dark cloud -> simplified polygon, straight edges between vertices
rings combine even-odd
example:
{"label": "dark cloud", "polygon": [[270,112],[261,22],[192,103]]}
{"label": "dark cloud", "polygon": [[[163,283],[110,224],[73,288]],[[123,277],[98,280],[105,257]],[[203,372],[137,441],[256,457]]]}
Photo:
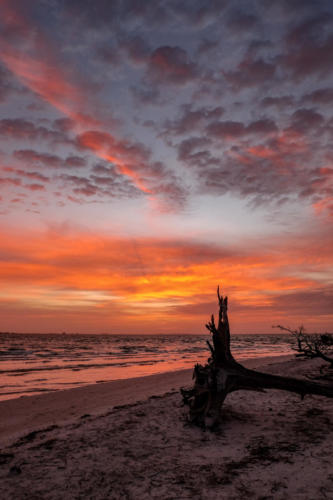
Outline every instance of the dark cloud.
{"label": "dark cloud", "polygon": [[110,157],[110,162],[114,161],[118,172],[124,173],[124,178],[131,179],[134,185],[140,186],[146,194],[161,199],[165,207],[167,208],[168,200],[173,202],[168,208],[173,211],[176,206],[179,208],[183,206],[187,195],[186,191],[181,180],[173,174],[174,173],[161,162],[151,160],[151,152],[147,147],[140,143],[134,143],[124,140],[118,141],[110,134],[98,131],[89,131],[82,134],[78,135],[76,141],[78,148],[94,151],[99,155]]}
{"label": "dark cloud", "polygon": [[274,78],[276,71],[276,67],[274,63],[267,62],[262,59],[257,59],[255,60],[250,57],[243,60],[237,67],[236,71],[224,72],[224,76],[229,84],[231,85],[231,89],[237,91],[244,88],[256,86],[262,84],[271,84],[271,82]]}
{"label": "dark cloud", "polygon": [[99,0],[98,4],[89,0],[67,0],[64,6],[65,10],[64,14],[67,14],[74,22],[83,24],[91,29],[95,29],[113,23],[117,18],[119,10],[119,2],[117,1]]}
{"label": "dark cloud", "polygon": [[270,119],[264,118],[251,122],[246,128],[246,133],[255,134],[262,134],[260,135],[269,134],[275,132],[277,132],[278,128],[274,121]]}
{"label": "dark cloud", "polygon": [[[189,168],[196,177],[200,192],[206,192],[217,196],[229,193],[250,201],[252,206],[267,204],[281,205],[296,198],[304,200],[313,205],[318,204],[318,210],[330,211],[329,199],[333,197],[332,175],[327,166],[326,151],[314,161],[312,147],[305,142],[302,134],[322,123],[322,117],[313,111],[305,113],[299,109],[293,116],[293,126],[279,131],[273,121],[265,119],[252,122],[246,126],[240,122],[220,122],[209,126],[208,137],[192,137],[183,141],[178,144],[178,159]],[[223,139],[227,149],[221,153],[208,138]],[[235,139],[231,146],[227,139]],[[323,167],[314,166],[316,161]],[[296,131],[297,127],[303,131]]]}
{"label": "dark cloud", "polygon": [[53,121],[53,128],[60,131],[64,133],[71,131],[74,129],[75,125],[74,121],[69,118],[61,118]]}
{"label": "dark cloud", "polygon": [[333,37],[332,32],[333,20],[333,16],[327,13],[323,13],[317,17],[302,22],[291,30],[286,36],[285,42],[286,52],[278,57],[277,61],[282,67],[288,71],[294,80],[299,81],[303,78],[311,75],[315,75],[319,77],[327,77],[332,71],[331,56],[333,49]]}
{"label": "dark cloud", "polygon": [[74,168],[80,168],[86,166],[87,163],[85,158],[84,158],[77,156],[72,155],[67,157],[66,157],[64,161],[64,165],[65,167]]}
{"label": "dark cloud", "polygon": [[194,80],[198,75],[198,69],[195,63],[191,61],[186,51],[178,46],[161,46],[153,51],[150,57],[148,67],[148,74],[150,78],[157,83],[167,83],[177,85],[182,85]]}
{"label": "dark cloud", "polygon": [[282,109],[286,107],[290,107],[294,105],[294,97],[289,95],[284,95],[286,96],[281,96],[267,97],[263,98],[260,104],[264,108],[276,106],[278,109]]}
{"label": "dark cloud", "polygon": [[327,39],[324,43],[318,46],[314,44],[307,47],[301,47],[297,50],[291,50],[285,55],[280,57],[279,60],[280,64],[288,70],[294,79],[298,81],[303,78],[312,74],[317,74],[318,76],[325,77],[329,75],[332,71],[331,56],[333,49],[333,36]]}
{"label": "dark cloud", "polygon": [[224,114],[224,110],[221,106],[215,107],[204,107],[193,109],[192,105],[183,105],[182,111],[180,115],[177,119],[173,121],[169,120],[165,122],[164,126],[166,134],[181,135],[186,134],[194,131],[201,128],[208,122],[213,120],[217,120]]}
{"label": "dark cloud", "polygon": [[33,172],[15,168],[11,167],[5,167],[4,166],[3,171],[16,175],[20,178],[25,177],[37,180],[44,182],[49,182],[50,178],[38,172]]}
{"label": "dark cloud", "polygon": [[218,20],[222,15],[227,4],[227,2],[223,0],[211,0],[208,2],[203,2],[199,0],[183,0],[180,2],[177,0],[172,0],[166,4],[170,10],[176,17],[179,20],[180,24],[185,23],[196,28],[208,25]]}
{"label": "dark cloud", "polygon": [[[211,144],[211,142],[208,138],[204,137],[192,137],[185,140],[178,144],[178,159],[188,165],[193,166],[201,166],[206,167],[212,164],[216,164],[216,160],[212,157],[211,153],[208,148]],[[217,162],[219,165],[219,160]]]}
{"label": "dark cloud", "polygon": [[219,167],[209,168],[199,174],[202,180],[201,187],[211,194],[220,195],[228,193],[236,194],[244,199],[251,200],[251,205],[254,206],[275,202],[292,194],[295,192],[295,179],[292,180],[292,185],[289,176],[281,176],[277,170],[273,168],[271,162],[262,159],[246,157],[246,164],[233,159],[229,159],[225,161],[221,161]]}
{"label": "dark cloud", "polygon": [[224,121],[220,121],[212,122],[206,129],[209,136],[214,137],[220,139],[229,139],[238,138],[250,134],[269,134],[277,131],[277,127],[274,121],[269,119],[263,118],[249,123],[246,127],[242,122],[230,121],[232,120]]}
{"label": "dark cloud", "polygon": [[118,46],[100,45],[96,48],[95,52],[98,58],[101,59],[102,63],[105,63],[109,65],[116,66],[120,64],[121,64],[122,60],[119,50]]}
{"label": "dark cloud", "polygon": [[211,40],[204,38],[203,39],[199,41],[199,45],[197,49],[197,55],[201,56],[202,55],[206,55],[211,51],[216,49],[219,45],[218,41],[216,40]]}
{"label": "dark cloud", "polygon": [[43,140],[56,143],[68,145],[73,143],[72,142],[65,133],[55,130],[50,129],[44,126],[36,125],[31,121],[20,118],[14,119],[4,119],[0,120],[0,138],[8,138],[28,140]]}
{"label": "dark cloud", "polygon": [[306,103],[311,102],[315,104],[331,104],[333,101],[333,88],[331,87],[329,88],[324,88],[318,89],[304,95],[301,99],[301,103]]}
{"label": "dark cloud", "polygon": [[233,11],[229,16],[227,20],[227,25],[229,29],[237,33],[249,30],[253,28],[258,22],[258,18],[254,15],[250,13],[246,13],[239,10],[237,11]]}
{"label": "dark cloud", "polygon": [[308,131],[316,132],[320,126],[324,124],[324,119],[322,115],[314,110],[302,108],[297,110],[292,114],[291,119],[291,126],[293,130],[304,133]]}
{"label": "dark cloud", "polygon": [[117,175],[117,173],[116,168],[112,165],[100,163],[95,165],[92,168],[92,172],[97,175],[104,175],[111,176],[112,178]]}
{"label": "dark cloud", "polygon": [[137,35],[133,36],[129,36],[128,33],[121,33],[111,42],[105,45],[105,43],[97,46],[96,51],[97,56],[105,63],[115,66],[119,66],[123,64],[124,60],[129,61],[135,65],[145,65],[148,63],[151,52],[151,48],[145,39],[141,36]]}
{"label": "dark cloud", "polygon": [[[13,42],[24,42],[31,37],[31,33],[27,25],[21,22],[22,18],[33,18],[33,10],[32,5],[27,4],[24,0],[12,0],[10,3],[10,9],[7,8],[6,2],[1,2],[5,5],[1,6],[0,7],[3,8],[2,17],[1,34],[6,41]],[[19,15],[12,15],[13,11],[19,13]],[[41,6],[36,3],[37,8]]]}
{"label": "dark cloud", "polygon": [[243,123],[230,120],[225,121],[217,121],[210,124],[207,128],[207,132],[210,136],[221,139],[228,138],[235,138],[243,136],[246,132],[246,128]]}
{"label": "dark cloud", "polygon": [[166,2],[163,0],[149,1],[133,0],[101,0],[97,3],[90,0],[66,0],[64,6],[63,15],[73,20],[73,24],[84,25],[87,29],[92,30],[108,29],[119,30],[125,23],[133,28],[134,26],[138,28],[144,25],[159,29],[168,23],[190,26],[194,28],[203,27],[219,18],[223,12],[226,2],[219,0],[212,0],[208,2],[204,2],[196,0],[184,0],[180,2],[177,0],[169,0]]}
{"label": "dark cloud", "polygon": [[144,22],[154,25],[166,22],[169,18],[169,14],[162,1],[150,2],[143,2],[139,0],[105,0],[101,0],[97,3],[90,0],[66,0],[65,7],[63,14],[73,20],[74,25],[84,26],[90,30],[99,30],[103,28],[118,30],[123,22],[139,26]]}
{"label": "dark cloud", "polygon": [[137,35],[133,37],[120,39],[118,43],[118,48],[126,52],[127,56],[133,63],[138,64],[143,64],[147,63],[151,52],[150,46],[148,44],[142,37]]}
{"label": "dark cloud", "polygon": [[286,43],[289,45],[299,45],[307,44],[311,42],[316,43],[325,42],[325,31],[327,34],[327,28],[329,29],[333,19],[333,15],[327,12],[326,13],[322,13],[315,17],[307,19],[291,29],[286,36]]}
{"label": "dark cloud", "polygon": [[99,190],[97,186],[93,184],[89,178],[81,176],[64,174],[58,177],[65,182],[64,188],[71,184],[73,187],[73,192],[77,195],[81,195],[89,197],[97,195]]}
{"label": "dark cloud", "polygon": [[77,156],[69,156],[65,158],[62,158],[54,154],[44,153],[29,149],[30,150],[18,150],[14,151],[13,156],[20,161],[28,164],[29,165],[41,165],[46,167],[59,168],[78,168],[86,166],[86,161],[84,158]]}
{"label": "dark cloud", "polygon": [[7,69],[0,64],[0,103],[5,101],[10,94],[16,90],[14,85],[11,80],[10,75]]}
{"label": "dark cloud", "polygon": [[142,105],[150,104],[161,104],[161,94],[159,89],[155,86],[145,84],[137,86],[131,86],[130,90],[135,100]]}
{"label": "dark cloud", "polygon": [[329,285],[327,286],[319,287],[306,291],[300,291],[285,293],[285,294],[272,297],[272,306],[275,310],[279,310],[285,312],[290,312],[296,315],[297,314],[301,315],[310,309],[315,310],[317,315],[329,315],[332,313],[333,293],[333,287]]}
{"label": "dark cloud", "polygon": [[128,198],[137,197],[141,195],[140,191],[133,186],[127,179],[120,175],[113,169],[109,169],[106,175],[100,175],[92,174],[88,176],[83,176],[64,174],[60,175],[59,179],[64,182],[64,187],[66,188],[70,186],[74,195],[98,199],[113,198]]}

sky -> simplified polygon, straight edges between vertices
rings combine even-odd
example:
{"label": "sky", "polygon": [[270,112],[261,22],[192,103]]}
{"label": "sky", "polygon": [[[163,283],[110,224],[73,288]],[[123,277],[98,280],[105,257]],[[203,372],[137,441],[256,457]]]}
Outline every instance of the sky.
{"label": "sky", "polygon": [[285,0],[210,1],[184,0],[0,0],[0,331],[108,333],[203,333],[205,323],[216,309],[216,286],[229,296],[229,314],[232,333],[273,333],[272,324],[295,328],[303,324],[309,332],[333,331],[333,5],[331,1]]}

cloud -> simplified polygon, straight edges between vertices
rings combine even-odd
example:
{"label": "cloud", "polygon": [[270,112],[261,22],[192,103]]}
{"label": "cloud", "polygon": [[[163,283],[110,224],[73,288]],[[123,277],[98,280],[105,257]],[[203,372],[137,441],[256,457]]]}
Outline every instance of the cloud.
{"label": "cloud", "polygon": [[218,41],[216,40],[211,40],[204,38],[203,39],[199,41],[199,43],[197,51],[197,55],[200,56],[204,55],[205,56],[209,53],[217,48],[218,48]]}
{"label": "cloud", "polygon": [[178,46],[161,46],[154,50],[151,55],[148,66],[148,75],[155,83],[167,83],[175,85],[183,85],[194,80],[198,75],[198,69],[194,62],[191,61],[186,51]]}
{"label": "cloud", "polygon": [[146,40],[140,35],[130,36],[126,33],[120,33],[115,40],[107,44],[104,43],[97,46],[96,51],[97,56],[101,59],[103,63],[116,67],[123,65],[124,59],[134,65],[147,65],[151,51],[150,47]]}
{"label": "cloud", "polygon": [[148,45],[147,41],[140,36],[136,35],[136,36],[127,38],[123,37],[118,42],[118,49],[126,52],[127,56],[131,61],[132,63],[137,64],[143,64],[147,63],[151,52],[150,46]]}
{"label": "cloud", "polygon": [[41,140],[51,142],[57,144],[67,145],[72,144],[72,141],[65,133],[53,130],[44,126],[36,125],[31,121],[21,118],[12,119],[6,118],[0,120],[0,138],[7,138],[39,141]]}
{"label": "cloud", "polygon": [[157,86],[151,85],[147,85],[147,81],[145,84],[133,86],[132,85],[130,89],[135,101],[141,105],[150,105],[154,104],[155,105],[163,103],[163,98],[160,91]]}
{"label": "cloud", "polygon": [[187,104],[182,107],[180,115],[176,120],[167,120],[164,125],[165,133],[167,135],[174,135],[178,136],[190,133],[201,128],[210,121],[217,120],[224,114],[224,110],[221,106],[211,107],[202,107],[193,109],[191,105]]}
{"label": "cloud", "polygon": [[264,135],[273,133],[278,131],[277,127],[274,121],[266,118],[262,118],[254,121],[245,126],[242,122],[232,121],[233,120],[220,121],[216,121],[209,124],[206,129],[209,136],[214,137],[220,139],[233,139],[241,137],[245,135],[254,134],[259,134]]}
{"label": "cloud", "polygon": [[0,177],[0,185],[8,185],[21,186],[21,180],[18,178],[4,177]]}
{"label": "cloud", "polygon": [[[127,198],[134,198],[140,196],[141,192],[132,185],[129,180],[118,174],[114,167],[104,167],[100,165],[94,168],[92,173],[88,175],[60,174],[58,179],[64,182],[65,187],[71,186],[73,193],[78,196],[93,197],[96,199]],[[104,175],[101,174],[103,170]]]}
{"label": "cloud", "polygon": [[44,185],[37,183],[33,183],[31,184],[27,184],[23,187],[32,191],[44,191],[45,189]]}
{"label": "cloud", "polygon": [[[178,145],[178,159],[183,162],[190,166],[206,167],[213,164],[220,164],[219,160],[214,159],[209,149],[211,142],[208,138],[204,137],[192,137],[181,141]],[[206,148],[208,149],[201,149]]]}
{"label": "cloud", "polygon": [[290,107],[294,105],[294,99],[291,95],[286,95],[284,96],[266,97],[262,99],[261,103],[260,103],[262,107],[266,108],[268,107],[275,106],[279,109],[284,109],[282,108]]}
{"label": "cloud", "polygon": [[84,27],[87,31],[107,29],[111,27],[115,30],[119,30],[119,24],[127,24],[141,26],[144,21],[151,25],[158,25],[162,22],[165,22],[168,17],[168,12],[163,3],[159,1],[153,2],[143,2],[136,0],[114,0],[111,2],[108,0],[99,0],[98,4],[94,4],[89,0],[67,0],[62,13],[66,22],[71,21],[77,29]]}
{"label": "cloud", "polygon": [[277,62],[290,74],[294,81],[299,81],[303,78],[313,75],[320,77],[326,77],[332,72],[331,55],[333,48],[333,36],[331,35],[333,16],[328,13],[320,13],[322,14],[302,22],[287,33],[285,40],[286,51],[276,58]]}
{"label": "cloud", "polygon": [[64,159],[56,155],[47,153],[42,153],[34,150],[28,149],[30,150],[18,150],[14,151],[13,156],[18,160],[29,165],[39,165],[47,167],[56,168],[80,168],[86,166],[86,159],[78,156],[71,155],[65,158]]}
{"label": "cloud", "polygon": [[301,99],[301,103],[306,103],[310,102],[314,104],[324,104],[322,105],[331,104],[333,101],[333,88],[329,87],[330,88],[325,88],[317,89],[311,92],[304,95]]}
{"label": "cloud", "polygon": [[168,4],[170,10],[175,16],[180,26],[190,26],[195,29],[202,28],[206,28],[210,25],[219,20],[223,14],[225,8],[227,4],[227,2],[220,0],[212,0],[206,3],[196,0],[184,0],[181,2],[174,0]]}
{"label": "cloud", "polygon": [[246,128],[243,123],[235,121],[229,120],[224,121],[216,121],[210,124],[207,128],[207,133],[211,136],[222,139],[225,138],[235,138],[243,136],[246,132]]}
{"label": "cloud", "polygon": [[8,71],[0,63],[0,102],[4,102],[6,100],[9,95],[17,90],[13,83],[12,82]]}
{"label": "cloud", "polygon": [[73,131],[75,128],[75,121],[74,121],[67,117],[62,117],[64,118],[59,118],[53,121],[53,128],[65,134],[66,133]]}
{"label": "cloud", "polygon": [[44,182],[48,182],[50,179],[50,177],[48,177],[38,172],[34,172],[26,171],[24,170],[11,167],[2,167],[2,171],[10,173],[16,175],[19,177],[25,177],[36,180]]}
{"label": "cloud", "polygon": [[125,140],[118,140],[109,133],[96,130],[90,130],[77,135],[76,140],[78,148],[99,151],[105,151],[107,155],[120,156],[123,160],[132,161],[138,159],[141,161],[147,161],[150,156],[150,152],[143,144],[130,142]]}
{"label": "cloud", "polygon": [[324,124],[324,119],[322,115],[316,111],[312,109],[300,108],[293,113],[291,117],[291,128],[295,131],[300,133],[304,133],[310,131],[319,131],[320,127]]}
{"label": "cloud", "polygon": [[[147,160],[151,153],[141,144],[124,139],[118,138],[116,133],[109,133],[110,123],[105,121],[95,114],[85,112],[87,102],[87,85],[77,85],[71,73],[66,66],[60,64],[51,46],[41,30],[37,30],[34,37],[29,36],[26,41],[30,51],[22,50],[26,57],[22,57],[22,51],[5,39],[1,39],[3,45],[0,57],[9,69],[29,88],[65,115],[69,122],[53,122],[57,129],[51,133],[63,135],[65,129],[60,127],[67,127],[66,132],[74,127],[77,133],[76,148],[89,150],[98,158],[111,162],[117,167],[119,173],[131,179],[136,188],[149,195],[152,200],[161,196],[165,205],[170,193],[169,179],[160,177],[166,174],[168,178],[171,172],[165,168],[156,169],[153,162]],[[192,66],[186,59],[183,49],[164,47],[156,50],[149,60],[154,62],[156,71],[155,76],[159,74],[159,63],[166,66],[169,80],[179,81],[189,76]],[[5,6],[9,13],[7,17],[7,25],[8,29],[18,28],[30,32],[31,24],[29,18],[19,14],[15,17],[10,5],[6,1]],[[30,123],[23,120],[14,124],[16,136],[36,137],[46,131],[41,128],[31,127]],[[0,133],[3,128],[7,134],[13,135],[13,124],[5,120],[0,123]],[[185,193],[177,179],[179,184],[174,191]],[[133,3],[133,9],[143,10]],[[171,174],[171,178],[175,181],[176,177]],[[174,199],[171,208],[175,208]],[[56,162],[54,158],[48,160]]]}
{"label": "cloud", "polygon": [[254,15],[250,13],[243,12],[240,10],[234,10],[229,16],[227,23],[227,27],[232,31],[239,34],[252,29],[258,22],[258,18]]}
{"label": "cloud", "polygon": [[306,308],[308,308],[316,311],[316,314],[324,316],[329,316],[332,314],[333,292],[333,288],[330,284],[326,286],[318,287],[305,291],[299,290],[285,294],[273,297],[272,304],[272,309],[283,311],[284,314],[290,312],[294,315],[299,315],[300,319],[304,313]]}
{"label": "cloud", "polygon": [[[196,179],[199,191],[218,196],[228,193],[248,201],[252,207],[268,206],[302,200],[313,206],[315,213],[324,215],[331,212],[333,190],[330,160],[324,148],[321,156],[313,154],[310,140],[311,135],[305,137],[304,133],[313,134],[317,142],[323,118],[315,112],[305,112],[301,109],[291,116],[291,126],[278,131],[274,122],[265,119],[255,121],[245,125],[240,122],[219,122],[208,125],[206,137],[191,137],[182,141],[177,145],[179,161],[186,165]],[[221,144],[224,152],[219,151]]]}
{"label": "cloud", "polygon": [[[128,175],[134,182],[136,188],[155,199],[158,207],[163,207],[163,212],[167,207],[168,199],[172,202],[169,208],[171,210],[178,210],[183,206],[186,198],[186,192],[180,179],[174,174],[161,162],[156,162],[151,159],[151,152],[142,143],[135,143],[124,140],[118,141],[110,134],[91,130],[77,136],[76,141],[78,148],[95,151],[99,157],[115,165],[119,174]],[[159,197],[161,203],[158,202]]]}
{"label": "cloud", "polygon": [[260,58],[258,59],[253,59],[249,56],[239,63],[236,71],[224,71],[223,74],[226,80],[231,86],[231,90],[238,91],[242,89],[256,86],[262,84],[268,84],[270,85],[275,76],[276,70],[275,64],[267,62]]}

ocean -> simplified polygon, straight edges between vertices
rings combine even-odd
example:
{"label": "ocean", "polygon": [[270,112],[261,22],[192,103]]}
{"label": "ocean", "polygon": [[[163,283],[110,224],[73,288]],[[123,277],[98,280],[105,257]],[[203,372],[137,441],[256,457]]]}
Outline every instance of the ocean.
{"label": "ocean", "polygon": [[[191,368],[197,363],[205,363],[210,354],[206,341],[210,335],[130,335],[44,334],[24,334],[0,333],[0,400],[9,399],[71,388],[89,384],[100,383],[118,379],[123,379],[182,369]],[[293,336],[282,334],[274,335],[252,334],[250,335],[233,335],[231,341],[232,352],[237,360],[248,358],[285,355],[292,353]]]}

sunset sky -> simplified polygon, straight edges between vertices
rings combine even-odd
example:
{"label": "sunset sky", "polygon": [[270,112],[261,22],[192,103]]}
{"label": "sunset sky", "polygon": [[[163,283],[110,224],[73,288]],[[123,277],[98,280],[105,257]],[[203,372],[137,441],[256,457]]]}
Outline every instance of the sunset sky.
{"label": "sunset sky", "polygon": [[38,332],[181,333],[204,333],[204,323],[216,309],[216,284],[229,296],[231,329],[235,333],[274,332],[272,325],[305,326],[308,331],[333,331],[333,1],[283,0],[213,1],[183,0],[0,0],[0,331]]}

